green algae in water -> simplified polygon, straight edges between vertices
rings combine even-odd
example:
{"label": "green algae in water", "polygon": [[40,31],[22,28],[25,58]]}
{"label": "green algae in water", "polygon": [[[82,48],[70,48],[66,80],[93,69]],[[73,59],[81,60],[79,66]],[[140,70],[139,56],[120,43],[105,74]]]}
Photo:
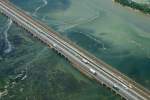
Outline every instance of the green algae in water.
{"label": "green algae in water", "polygon": [[[149,45],[150,41],[150,34],[149,36],[150,28],[149,30],[150,22],[150,18],[146,15],[142,15],[138,13],[133,12],[119,5],[115,4],[110,0],[82,0],[83,1],[77,0],[67,0],[71,3],[66,4],[66,9],[62,10],[55,8],[54,12],[47,9],[47,5],[39,10],[37,18],[46,23],[57,31],[71,39],[82,47],[84,48],[98,57],[127,75],[147,88],[150,88],[150,78],[148,77],[150,72],[149,68],[150,64],[150,49]],[[44,10],[47,10],[44,15],[43,12]],[[61,2],[61,0],[57,0],[56,2]],[[52,0],[48,0],[48,4],[49,2]]]}
{"label": "green algae in water", "polygon": [[[55,29],[57,31],[71,39],[82,47],[86,49],[97,56],[118,69],[123,72],[130,77],[148,88],[149,88],[149,64],[150,64],[149,59],[149,34],[150,30],[149,28],[150,24],[150,20],[147,16],[137,13],[129,11],[129,10],[114,4],[109,0],[70,0],[56,0],[56,4],[54,0],[46,0],[52,4],[56,5],[60,2],[62,7],[65,9],[60,9],[61,7],[51,8],[46,5],[40,9],[37,13],[38,16],[34,16],[44,22]],[[97,90],[94,89],[93,91],[100,91],[105,95],[101,96],[92,91],[93,95],[85,94],[88,92],[93,90],[84,90],[83,94],[79,92],[81,100],[89,98],[91,99],[94,98],[94,100],[98,98],[108,99],[112,100],[117,98],[110,98],[105,94],[104,90],[99,89]],[[22,8],[30,12],[31,16],[35,9],[44,3],[41,0],[31,1],[28,0],[28,3],[33,2],[31,3],[36,3],[34,8],[27,9],[27,4],[22,4],[26,6],[22,7],[20,3],[26,0],[20,2],[19,0],[11,0],[16,4]],[[52,99],[57,98],[56,100],[60,97],[67,100],[71,98],[72,99],[76,98],[77,95],[75,96],[68,97],[62,93],[58,92],[54,97],[48,97]],[[61,3],[64,1],[68,1],[65,8],[65,3]],[[62,66],[59,64],[60,67],[56,68],[60,70]],[[31,59],[34,54],[30,54]],[[68,70],[74,73],[76,73],[72,70]],[[74,74],[80,78],[80,75]],[[64,68],[70,68],[65,66],[64,64]],[[63,69],[64,72],[67,69]],[[26,50],[25,48],[22,52]],[[87,46],[87,42],[89,43]],[[41,98],[41,96],[38,97]],[[63,84],[65,83],[60,83]],[[43,91],[45,90],[40,90]],[[38,53],[38,49],[37,50]]]}
{"label": "green algae in water", "polygon": [[[1,99],[4,100],[27,100],[25,99],[32,100],[92,100],[100,100],[98,99],[107,100],[111,100],[116,99],[114,100],[120,99],[120,97],[109,91],[109,90],[102,86],[98,83],[94,81],[89,79],[80,73],[75,69],[73,67],[67,60],[63,57],[59,55],[51,49],[46,46],[36,39],[31,36],[29,32],[28,34],[26,31],[19,27],[14,24],[12,24],[8,32],[7,31],[8,37],[8,39],[13,47],[11,52],[7,53],[3,53],[2,59],[0,62],[0,91],[4,91],[5,87],[8,91],[7,95],[2,97]],[[6,23],[7,25],[7,20],[6,18],[3,24]],[[2,15],[1,18],[3,18]],[[0,33],[3,34],[3,32]],[[21,73],[23,72],[24,74]],[[21,75],[23,76],[18,76]]]}

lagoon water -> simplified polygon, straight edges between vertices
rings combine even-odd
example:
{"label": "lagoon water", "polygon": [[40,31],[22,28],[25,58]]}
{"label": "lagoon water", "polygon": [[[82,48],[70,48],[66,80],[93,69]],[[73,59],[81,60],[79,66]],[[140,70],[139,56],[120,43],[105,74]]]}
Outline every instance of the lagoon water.
{"label": "lagoon water", "polygon": [[34,38],[27,32],[15,24],[10,22],[12,21],[0,14],[0,50],[0,94],[4,94],[0,96],[0,100],[100,100],[98,99],[107,100],[121,100],[119,99],[121,98],[111,91],[110,91],[106,88],[102,86],[98,83],[94,81],[89,79],[80,73],[75,69],[73,67],[67,60],[63,57],[59,55],[51,49],[49,48],[38,40]]}
{"label": "lagoon water", "polygon": [[[111,65],[145,87],[146,88],[150,89],[150,27],[150,16],[141,13],[128,8],[123,7],[120,5],[115,3],[110,0],[9,0],[18,6],[34,17],[42,21],[64,36],[68,37],[70,39],[99,58],[103,60],[107,63]],[[12,82],[6,82],[23,70],[25,70],[27,77],[24,81],[18,82],[14,86],[12,91],[11,86],[8,87],[8,95],[2,98],[6,99],[15,98],[19,99],[25,97],[28,99],[43,100],[58,100],[62,99],[67,100],[114,100],[121,99],[113,93],[101,86],[99,84],[88,79],[82,75],[77,71],[62,57],[61,57],[51,50],[33,38],[20,28],[15,25],[11,25],[11,21],[6,19],[2,17],[1,25],[2,27],[4,22],[7,25],[1,28],[1,32],[3,33],[1,41],[1,58],[0,66],[6,66],[1,68],[1,76],[4,81],[0,83],[5,86],[7,85],[5,83],[12,85]],[[9,50],[9,53],[4,52]],[[8,29],[10,25],[12,26]]]}

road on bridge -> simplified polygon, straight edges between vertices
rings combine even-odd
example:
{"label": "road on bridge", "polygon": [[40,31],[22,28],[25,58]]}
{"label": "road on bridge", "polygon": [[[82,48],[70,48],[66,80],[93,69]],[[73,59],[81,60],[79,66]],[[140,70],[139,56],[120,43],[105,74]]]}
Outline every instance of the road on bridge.
{"label": "road on bridge", "polygon": [[131,100],[150,100],[150,91],[146,89],[126,76],[123,74],[119,72],[119,71],[108,65],[99,59],[98,59],[86,51],[82,49],[76,45],[72,42],[67,39],[62,37],[60,34],[55,32],[46,25],[37,20],[33,19],[33,18],[25,13],[26,12],[18,8],[14,5],[9,2],[10,1],[0,0],[0,12],[4,14],[10,18],[19,25],[32,33],[33,36],[36,37],[45,43],[49,46],[53,47],[54,51],[55,50],[66,57],[74,66],[76,68],[86,75],[97,80],[99,82],[106,85],[108,87],[115,91],[115,92],[119,94],[126,99]]}

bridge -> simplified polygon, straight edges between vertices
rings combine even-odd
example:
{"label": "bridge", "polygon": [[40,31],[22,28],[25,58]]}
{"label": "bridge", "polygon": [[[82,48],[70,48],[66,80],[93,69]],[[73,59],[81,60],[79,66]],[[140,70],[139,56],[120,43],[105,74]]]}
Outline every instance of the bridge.
{"label": "bridge", "polygon": [[34,19],[29,15],[25,13],[26,12],[18,8],[7,0],[0,0],[0,12],[10,18],[16,23],[23,28],[28,31],[35,37],[39,39],[46,44],[61,54],[71,62],[74,66],[77,69],[81,72],[90,77],[96,80],[100,83],[105,85],[114,91],[122,97],[128,100],[150,100],[150,91],[146,89],[139,84],[134,81],[126,76],[120,72],[102,61],[78,46],[69,40],[63,37],[58,33],[54,31],[46,25],[39,21],[35,19]]}

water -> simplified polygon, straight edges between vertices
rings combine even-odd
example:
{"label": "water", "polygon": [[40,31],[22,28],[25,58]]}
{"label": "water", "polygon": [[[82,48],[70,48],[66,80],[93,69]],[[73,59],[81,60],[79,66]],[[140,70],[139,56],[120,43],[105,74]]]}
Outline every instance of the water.
{"label": "water", "polygon": [[[63,35],[66,36],[77,44],[84,48],[99,58],[100,58],[127,75],[144,86],[150,89],[150,79],[149,75],[150,71],[150,49],[149,45],[150,39],[150,30],[149,28],[150,24],[150,20],[149,16],[143,14],[130,9],[126,8],[114,3],[110,0],[56,0],[49,0],[45,1],[39,0],[21,0],[23,1],[16,0],[12,0],[13,4],[14,3],[29,13],[34,17],[42,21]],[[79,100],[96,100],[100,99],[105,100],[115,100],[119,98],[115,96],[111,92],[111,96],[109,96],[110,92],[99,86],[98,84],[91,81],[84,77],[71,67],[63,57],[58,56],[52,51],[45,47],[34,39],[30,39],[32,36],[24,36],[25,32],[19,32],[19,37],[17,34],[17,26],[14,32],[17,37],[15,35],[13,39],[8,39],[14,41],[15,47],[14,45],[15,50],[10,53],[6,55],[2,55],[2,59],[9,57],[11,65],[8,69],[3,68],[7,73],[1,72],[5,75],[2,76],[9,76],[19,73],[22,69],[27,71],[27,80],[15,86],[21,86],[20,88],[24,86],[28,87],[21,95],[18,88],[19,87],[13,87],[15,88],[12,94],[18,94],[23,97],[25,96],[29,99],[36,99],[37,97],[41,100],[44,99],[57,100],[61,99],[72,100],[74,99]],[[74,88],[67,83],[65,82],[67,81],[71,84],[73,84]],[[4,61],[1,65],[7,65]],[[10,57],[14,59],[16,60],[11,61]],[[63,80],[61,76],[66,77]],[[14,97],[21,98],[20,96],[16,96]],[[16,69],[12,72],[11,69]],[[84,87],[83,84],[88,84]],[[29,93],[25,91],[31,91]],[[33,96],[30,97],[31,93]],[[49,87],[49,90],[46,89]],[[42,95],[42,91],[44,91]]]}
{"label": "water", "polygon": [[[0,93],[7,93],[3,96],[0,96],[2,100],[92,100],[97,100],[102,99],[111,100],[115,99],[119,100],[120,98],[113,93],[92,80],[90,80],[86,77],[73,68],[71,64],[63,57],[59,55],[55,52],[34,38],[21,28],[17,26],[14,24],[12,24],[11,27],[8,32],[9,40],[12,46],[14,47],[12,51],[6,54],[0,55],[2,59],[0,61]],[[2,20],[0,21],[0,25],[3,26],[2,22],[8,23],[6,22],[9,21],[2,16],[0,16]],[[3,41],[2,39],[1,42]]]}
{"label": "water", "polygon": [[12,24],[12,20],[10,19],[9,18],[7,25],[5,26],[7,26],[4,32],[5,37],[5,41],[7,45],[7,47],[4,52],[7,53],[11,52],[12,48],[12,46],[9,40],[8,41],[8,37],[7,33],[8,35],[8,30],[9,30]]}
{"label": "water", "polygon": [[[103,99],[110,100],[115,99],[119,100],[121,98],[108,90],[104,87],[100,85],[96,82],[92,80],[90,80],[75,69],[72,66],[68,61],[49,48],[32,37],[26,31],[12,23],[3,16],[1,15],[0,25],[2,31],[0,43],[2,43],[0,50],[1,50],[0,57],[0,93],[1,94],[0,97],[3,100],[92,100],[90,99],[95,100]],[[5,32],[7,27],[7,39],[10,43],[13,48],[10,52],[4,54],[5,48],[7,45],[5,42],[5,36],[3,35],[3,29]],[[38,15],[38,11],[41,9],[37,10],[36,9],[44,6],[38,5],[30,14],[36,17]],[[6,28],[2,26],[4,22],[6,24]]]}
{"label": "water", "polygon": [[[82,0],[83,1],[77,0],[58,0],[54,1],[52,0],[48,0],[48,4],[40,9],[39,9],[37,18],[42,20],[57,31],[61,33],[74,41],[81,46],[94,54],[105,61],[118,69],[122,72],[129,76],[136,81],[140,83],[150,89],[150,81],[149,74],[150,70],[149,66],[150,62],[150,39],[149,41],[150,35],[150,30],[149,28],[150,24],[150,20],[149,16],[135,11],[128,8],[125,8],[118,4],[116,4],[110,0]],[[19,7],[21,4],[16,3]],[[19,2],[23,4],[25,2]],[[14,2],[18,0],[14,0]]]}
{"label": "water", "polygon": [[37,13],[41,8],[46,6],[47,4],[47,0],[42,0],[43,2],[42,6],[40,3],[40,7],[39,5],[35,10],[33,14],[33,16],[36,16]]}

